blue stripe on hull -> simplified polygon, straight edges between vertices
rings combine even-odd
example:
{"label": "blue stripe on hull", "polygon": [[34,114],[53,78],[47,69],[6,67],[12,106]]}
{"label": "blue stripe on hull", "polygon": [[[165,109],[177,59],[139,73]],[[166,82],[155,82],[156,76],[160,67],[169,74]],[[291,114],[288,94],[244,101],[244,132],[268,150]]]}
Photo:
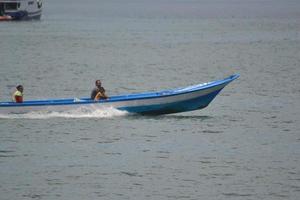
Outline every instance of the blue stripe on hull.
{"label": "blue stripe on hull", "polygon": [[40,10],[36,12],[29,13],[26,11],[9,12],[6,12],[6,15],[8,15],[12,17],[12,20],[18,21],[25,20],[35,20],[33,19],[39,20],[41,17],[41,10]]}
{"label": "blue stripe on hull", "polygon": [[169,114],[174,113],[191,111],[201,109],[207,107],[208,105],[216,96],[223,88],[219,90],[218,90],[206,95],[192,99],[180,102],[165,104],[154,105],[142,106],[127,107],[117,108],[120,110],[126,111],[132,113],[136,113],[148,115],[152,115]]}

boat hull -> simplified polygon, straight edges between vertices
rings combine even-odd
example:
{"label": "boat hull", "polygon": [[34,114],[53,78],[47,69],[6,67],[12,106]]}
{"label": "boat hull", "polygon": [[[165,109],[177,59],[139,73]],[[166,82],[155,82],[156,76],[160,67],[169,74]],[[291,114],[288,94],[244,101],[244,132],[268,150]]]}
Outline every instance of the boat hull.
{"label": "boat hull", "polygon": [[169,114],[174,113],[191,111],[201,109],[207,107],[209,104],[215,97],[223,88],[217,88],[212,89],[214,90],[208,92],[198,91],[190,94],[174,96],[162,98],[157,98],[157,100],[151,100],[139,102],[136,102],[132,105],[128,105],[119,107],[118,109],[133,113],[150,114],[156,115],[157,114]]}
{"label": "boat hull", "polygon": [[40,10],[41,11],[33,12],[22,11],[12,12],[7,12],[6,15],[10,17],[10,20],[16,21],[35,20],[39,20],[41,17],[42,11]]}
{"label": "boat hull", "polygon": [[140,93],[127,95],[113,96],[106,100],[94,101],[88,98],[82,98],[45,100],[29,101],[21,103],[4,102],[0,103],[0,114],[7,114],[12,113],[17,114],[43,110],[60,112],[69,110],[82,109],[96,110],[98,109],[113,108],[131,113],[148,114],[156,115],[161,114],[167,114],[191,111],[201,109],[206,107],[226,85],[238,77],[238,75],[234,75],[225,79],[218,81],[182,88],[157,92]]}

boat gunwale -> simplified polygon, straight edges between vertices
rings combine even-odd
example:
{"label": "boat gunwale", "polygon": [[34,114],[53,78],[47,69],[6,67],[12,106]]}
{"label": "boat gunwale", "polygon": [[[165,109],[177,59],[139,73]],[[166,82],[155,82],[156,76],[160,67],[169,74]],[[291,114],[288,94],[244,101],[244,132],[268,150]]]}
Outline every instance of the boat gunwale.
{"label": "boat gunwale", "polygon": [[93,104],[104,103],[119,102],[139,100],[159,98],[163,98],[173,96],[181,95],[199,91],[202,90],[206,90],[223,84],[227,84],[224,87],[231,82],[239,77],[237,73],[224,79],[190,86],[173,89],[168,90],[164,90],[156,92],[135,93],[131,94],[119,95],[110,97],[108,100],[103,100],[95,101],[87,97],[82,98],[54,99],[38,100],[34,100],[24,101],[23,103],[7,102],[0,102],[0,108],[9,107],[16,107],[39,106],[49,106],[72,105],[78,105]]}

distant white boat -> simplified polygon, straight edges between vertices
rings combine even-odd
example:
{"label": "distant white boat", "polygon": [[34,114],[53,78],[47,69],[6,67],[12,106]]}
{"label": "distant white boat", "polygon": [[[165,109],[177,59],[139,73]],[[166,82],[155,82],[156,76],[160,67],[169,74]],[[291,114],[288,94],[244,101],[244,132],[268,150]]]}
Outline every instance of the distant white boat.
{"label": "distant white boat", "polygon": [[19,20],[23,20],[40,19],[42,12],[42,0],[0,0],[0,21]]}

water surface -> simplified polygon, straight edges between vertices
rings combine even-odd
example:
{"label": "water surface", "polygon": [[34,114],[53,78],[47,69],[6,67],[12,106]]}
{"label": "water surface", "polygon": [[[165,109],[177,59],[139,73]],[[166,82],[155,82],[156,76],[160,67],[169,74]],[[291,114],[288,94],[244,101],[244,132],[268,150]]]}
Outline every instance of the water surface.
{"label": "water surface", "polygon": [[17,83],[25,86],[25,99],[59,98],[88,96],[96,78],[100,78],[109,95],[166,89],[215,80],[237,72],[242,76],[226,87],[207,109],[186,113],[152,117],[131,115],[113,110],[93,111],[73,111],[65,113],[32,113],[24,115],[0,115],[0,200],[23,199],[203,199],[286,199],[297,200],[300,196],[300,125],[300,92],[299,88],[300,64],[300,12],[300,2],[292,0],[250,0],[246,1],[234,0],[209,1],[201,0],[161,0],[149,1],[143,0],[84,1],[45,0],[42,21],[0,23],[0,101],[8,101]]}

